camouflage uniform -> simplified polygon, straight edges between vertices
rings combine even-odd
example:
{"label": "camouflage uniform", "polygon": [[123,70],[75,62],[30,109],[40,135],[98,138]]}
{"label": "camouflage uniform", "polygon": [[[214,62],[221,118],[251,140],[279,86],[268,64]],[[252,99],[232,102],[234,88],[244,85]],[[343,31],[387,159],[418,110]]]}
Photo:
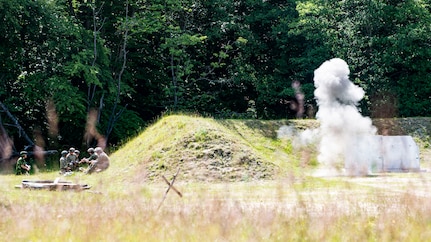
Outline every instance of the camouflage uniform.
{"label": "camouflage uniform", "polygon": [[101,172],[105,170],[109,167],[110,163],[110,159],[108,155],[99,147],[98,146],[95,150],[98,157],[95,161],[93,161],[86,172],[88,174],[90,174],[94,172]]}
{"label": "camouflage uniform", "polygon": [[66,157],[68,153],[67,151],[62,151],[61,155],[63,155],[60,158],[59,162],[60,168],[60,172],[62,173],[67,171],[68,164],[66,158]]}
{"label": "camouflage uniform", "polygon": [[29,169],[31,168],[27,169],[26,169],[21,166],[25,166],[29,167],[29,166],[25,158],[24,157],[20,157],[17,161],[15,169],[16,171],[16,175],[21,175],[25,174],[28,175],[29,173]]}
{"label": "camouflage uniform", "polygon": [[[97,160],[98,156],[94,151],[94,149],[92,148],[90,148],[86,151],[91,155],[87,158],[84,158],[79,161],[78,163],[79,165],[84,164],[88,164],[87,171],[93,163]],[[87,170],[80,166],[79,170],[81,171],[85,171]]]}
{"label": "camouflage uniform", "polygon": [[73,170],[75,167],[76,169],[77,156],[76,158],[75,150],[74,148],[70,148],[69,150],[69,154],[66,156],[66,160],[68,168],[68,169]]}
{"label": "camouflage uniform", "polygon": [[89,161],[93,161],[97,160],[98,156],[96,153],[92,153],[94,154],[91,154],[89,158],[86,159]]}

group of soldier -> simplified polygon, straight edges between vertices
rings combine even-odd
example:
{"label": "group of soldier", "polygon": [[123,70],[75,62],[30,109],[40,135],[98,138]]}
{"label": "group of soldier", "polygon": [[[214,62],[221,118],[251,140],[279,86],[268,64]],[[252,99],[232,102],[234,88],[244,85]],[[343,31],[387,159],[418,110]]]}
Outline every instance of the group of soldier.
{"label": "group of soldier", "polygon": [[68,151],[64,150],[61,152],[61,156],[59,161],[60,163],[60,174],[66,174],[64,175],[70,174],[75,171],[81,171],[87,174],[90,174],[94,172],[100,172],[106,170],[109,166],[110,161],[108,156],[101,147],[91,148],[90,147],[87,151],[90,157],[79,159],[80,151],[72,147]]}
{"label": "group of soldier", "polygon": [[[110,161],[108,156],[101,147],[91,148],[87,150],[89,157],[80,159],[80,151],[72,147],[68,150],[70,151],[64,150],[61,152],[61,156],[59,161],[60,169],[60,174],[65,175],[69,175],[76,171],[81,171],[87,174],[90,174],[94,172],[100,172],[105,170],[109,167]],[[21,151],[15,167],[16,175],[28,175],[31,169],[31,165],[29,160],[27,151]]]}

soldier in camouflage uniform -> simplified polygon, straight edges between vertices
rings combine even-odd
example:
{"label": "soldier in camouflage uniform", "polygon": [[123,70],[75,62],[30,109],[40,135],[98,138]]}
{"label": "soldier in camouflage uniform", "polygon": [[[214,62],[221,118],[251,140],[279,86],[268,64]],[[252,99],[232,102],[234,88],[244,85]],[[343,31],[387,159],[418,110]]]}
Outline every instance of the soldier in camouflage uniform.
{"label": "soldier in camouflage uniform", "polygon": [[[87,151],[90,156],[88,158],[84,158],[79,161],[79,164],[86,164],[90,165],[92,162],[97,160],[98,156],[95,152],[94,148],[89,148]],[[81,167],[80,170],[82,170]]]}
{"label": "soldier in camouflage uniform", "polygon": [[74,149],[73,147],[69,149],[69,152],[66,157],[66,160],[68,168],[66,169],[70,170],[74,170],[75,166],[75,164],[77,161],[76,155],[75,152],[75,147]]}
{"label": "soldier in camouflage uniform", "polygon": [[76,159],[75,157],[75,162],[73,164],[73,170],[77,170],[78,169],[80,164],[80,159],[79,161],[80,152],[79,150],[75,150],[74,155],[75,153]]}
{"label": "soldier in camouflage uniform", "polygon": [[101,147],[96,147],[95,150],[96,155],[97,153],[98,158],[94,161],[92,161],[89,167],[86,171],[85,173],[90,174],[94,172],[101,172],[105,170],[109,167],[110,163],[110,159],[109,156],[105,153]]}
{"label": "soldier in camouflage uniform", "polygon": [[15,169],[16,173],[16,175],[21,175],[26,174],[24,175],[29,175],[29,170],[30,172],[31,167],[28,163],[27,158],[28,157],[27,154],[28,154],[27,151],[21,151],[20,154],[20,158],[18,158]]}
{"label": "soldier in camouflage uniform", "polygon": [[68,166],[67,162],[66,157],[68,153],[66,150],[64,150],[61,152],[61,156],[59,161],[60,165],[60,174],[63,174],[68,171]]}

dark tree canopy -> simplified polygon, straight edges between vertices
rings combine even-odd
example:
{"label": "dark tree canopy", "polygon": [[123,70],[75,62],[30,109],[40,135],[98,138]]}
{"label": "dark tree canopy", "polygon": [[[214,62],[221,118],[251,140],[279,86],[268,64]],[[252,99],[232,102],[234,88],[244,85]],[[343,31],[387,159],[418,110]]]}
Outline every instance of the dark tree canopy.
{"label": "dark tree canopy", "polygon": [[[135,134],[148,122],[167,111],[190,112],[221,118],[247,118],[268,119],[291,118],[312,118],[315,110],[313,72],[324,61],[334,57],[342,58],[349,64],[352,80],[366,91],[366,96],[361,105],[362,114],[377,117],[429,116],[431,112],[431,21],[430,6],[427,1],[409,0],[405,1],[349,0],[344,1],[324,0],[279,1],[246,0],[227,1],[215,0],[156,0],[152,1],[136,0],[34,0],[0,0],[0,15],[3,21],[0,25],[0,100],[20,122],[29,135],[41,134],[45,148],[58,149],[67,146],[85,147],[96,144],[98,137],[104,136],[111,146]],[[12,137],[18,150],[25,144],[15,129],[4,124],[5,131]],[[0,117],[3,124],[11,122],[6,114],[0,111]]]}

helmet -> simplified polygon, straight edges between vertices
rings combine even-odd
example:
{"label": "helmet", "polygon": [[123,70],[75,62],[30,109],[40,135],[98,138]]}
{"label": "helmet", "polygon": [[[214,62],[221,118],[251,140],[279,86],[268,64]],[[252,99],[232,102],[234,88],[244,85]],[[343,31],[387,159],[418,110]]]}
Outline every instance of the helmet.
{"label": "helmet", "polygon": [[98,152],[103,152],[103,149],[100,147],[96,147],[95,150],[96,154]]}
{"label": "helmet", "polygon": [[94,148],[90,148],[86,151],[89,153],[94,153]]}
{"label": "helmet", "polygon": [[61,153],[61,155],[65,155],[69,153],[65,150],[64,149]]}
{"label": "helmet", "polygon": [[75,148],[71,147],[69,150],[69,152],[75,152]]}
{"label": "helmet", "polygon": [[75,150],[74,153],[76,154],[80,154],[80,151],[79,150]]}
{"label": "helmet", "polygon": [[20,156],[27,155],[29,153],[26,151],[21,151],[20,154]]}

